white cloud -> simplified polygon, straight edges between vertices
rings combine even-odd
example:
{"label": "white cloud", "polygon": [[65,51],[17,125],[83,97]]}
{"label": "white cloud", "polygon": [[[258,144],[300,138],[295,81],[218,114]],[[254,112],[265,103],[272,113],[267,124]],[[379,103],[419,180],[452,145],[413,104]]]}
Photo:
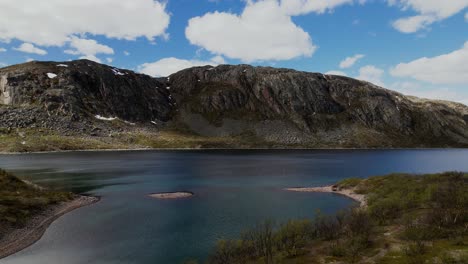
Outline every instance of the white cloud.
{"label": "white cloud", "polygon": [[114,50],[110,47],[105,45],[100,44],[96,41],[91,39],[83,39],[75,37],[72,37],[69,45],[73,49],[69,50],[65,50],[65,53],[75,55],[91,55],[95,56],[97,54],[114,54]]}
{"label": "white cloud", "polygon": [[6,63],[0,62],[0,67],[5,67],[8,65]]}
{"label": "white cloud", "polygon": [[32,44],[30,43],[23,43],[18,47],[14,48],[15,50],[20,51],[26,53],[36,54],[41,55],[46,55],[47,53],[47,51],[36,47]]}
{"label": "white cloud", "polygon": [[216,12],[210,13],[190,19],[186,31],[186,36],[190,43],[203,48],[214,54],[218,54],[234,59],[239,59],[246,62],[287,60],[303,56],[311,57],[317,48],[313,43],[310,35],[292,21],[292,17],[312,13],[320,14],[332,11],[339,6],[352,3],[364,4],[368,0],[249,0],[245,0],[246,6],[240,15],[228,12]]}
{"label": "white cloud", "polygon": [[169,75],[184,69],[197,66],[201,66],[210,65],[215,66],[224,63],[224,58],[221,62],[222,57],[216,56],[209,61],[193,60],[188,60],[180,59],[172,57],[162,59],[152,63],[145,63],[137,67],[139,72],[153,76],[169,76]]}
{"label": "white cloud", "polygon": [[355,56],[345,58],[342,62],[341,60],[339,67],[342,69],[349,68],[353,66],[357,61],[365,57],[365,55],[361,54],[356,54],[358,55],[353,55]]}
{"label": "white cloud", "polygon": [[413,33],[425,28],[426,28],[433,23],[439,21],[446,19],[464,10],[468,5],[468,0],[452,0],[448,1],[434,0],[386,0],[391,5],[398,5],[405,11],[410,9],[418,13],[418,15],[401,18],[393,22],[394,28],[404,33]]}
{"label": "white cloud", "polygon": [[418,16],[414,16],[406,18],[395,20],[397,21],[393,22],[393,27],[397,29],[399,31],[403,33],[413,33],[425,28],[437,20],[433,16],[419,15]]}
{"label": "white cloud", "polygon": [[112,63],[113,62],[113,58],[107,57],[109,58],[106,58],[107,63]]}
{"label": "white cloud", "polygon": [[123,52],[125,56],[129,56],[130,54],[130,52],[126,51]]}
{"label": "white cloud", "polygon": [[468,84],[468,40],[461,49],[453,51],[453,52],[430,58],[425,57],[406,63],[401,63],[390,70],[391,75],[399,77],[407,77],[422,81],[429,82],[435,84]]}
{"label": "white cloud", "polygon": [[165,9],[165,4],[159,1],[149,0],[116,1],[110,0],[49,0],[45,1],[29,0],[0,0],[0,40],[5,41],[16,39],[42,46],[62,46],[68,41],[72,35],[81,35],[87,33],[93,35],[103,35],[109,38],[132,40],[142,36],[152,41],[155,37],[164,36],[169,23],[170,18]]}
{"label": "white cloud", "polygon": [[226,63],[225,60],[222,56],[219,55],[214,57],[210,60],[213,62],[217,65],[221,64],[225,64]]}
{"label": "white cloud", "polygon": [[0,52],[5,52],[8,51],[4,48],[0,48]]}
{"label": "white cloud", "polygon": [[464,14],[466,15],[464,17],[466,22],[468,22],[468,12]]}
{"label": "white cloud", "polygon": [[416,96],[416,97],[429,99],[440,100],[444,100],[458,102],[468,105],[468,93],[463,93],[457,92],[455,88],[441,87],[426,87],[428,86],[418,82],[409,82],[406,81],[402,82],[396,82],[390,85],[390,89],[400,92],[406,95]]}
{"label": "white cloud", "polygon": [[200,17],[195,17],[189,20],[189,23],[186,29],[186,36],[191,44],[199,46],[215,54],[223,55],[229,58],[241,60],[247,62],[262,60],[286,60],[302,56],[311,57],[317,47],[312,42],[310,35],[301,28],[294,24],[291,18],[280,6],[276,0],[263,0],[256,2],[248,1],[246,6],[241,15],[223,12],[208,13]]}
{"label": "white cloud", "polygon": [[331,70],[333,71],[329,71],[324,74],[329,75],[337,75],[344,76],[348,76],[345,72],[341,71]]}
{"label": "white cloud", "polygon": [[78,58],[81,59],[85,59],[93,61],[98,63],[102,63],[102,61],[94,55],[85,55]]}
{"label": "white cloud", "polygon": [[[335,8],[341,5],[353,3],[355,0],[281,0],[281,7],[285,10],[287,14],[292,15],[299,15],[311,13],[311,12],[320,14],[328,11],[332,11]],[[359,3],[363,4],[366,1],[360,0]]]}
{"label": "white cloud", "polygon": [[383,74],[384,74],[384,70],[372,65],[366,65],[368,66],[361,67],[359,71],[359,76],[356,77],[356,79],[367,81],[372,83],[376,85],[384,87],[385,86],[382,80]]}

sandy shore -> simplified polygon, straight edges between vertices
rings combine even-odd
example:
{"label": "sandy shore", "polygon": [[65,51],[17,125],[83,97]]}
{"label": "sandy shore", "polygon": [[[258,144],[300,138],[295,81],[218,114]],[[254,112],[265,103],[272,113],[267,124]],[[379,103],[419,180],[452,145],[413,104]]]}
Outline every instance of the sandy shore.
{"label": "sandy shore", "polygon": [[301,192],[315,192],[330,193],[334,193],[348,197],[360,203],[360,206],[364,208],[367,207],[367,203],[365,195],[355,193],[353,189],[345,189],[333,191],[333,186],[323,186],[325,187],[321,187],[299,188],[290,188],[284,189],[288,191]]}
{"label": "sandy shore", "polygon": [[0,239],[0,259],[4,258],[22,250],[30,246],[40,239],[50,225],[60,217],[67,213],[84,206],[90,205],[100,200],[96,197],[79,196],[71,202],[62,203],[47,210],[39,215],[35,216],[27,225],[27,226],[21,229],[13,229],[8,232],[6,236]]}
{"label": "sandy shore", "polygon": [[193,196],[194,194],[190,192],[168,192],[166,193],[160,193],[150,194],[149,196],[153,198],[160,199],[176,199],[187,198]]}

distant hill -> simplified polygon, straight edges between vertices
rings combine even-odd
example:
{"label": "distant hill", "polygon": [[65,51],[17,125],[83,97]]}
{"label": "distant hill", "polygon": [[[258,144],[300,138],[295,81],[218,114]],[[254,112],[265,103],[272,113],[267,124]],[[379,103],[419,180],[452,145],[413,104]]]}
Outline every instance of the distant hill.
{"label": "distant hill", "polygon": [[266,67],[254,67],[247,65],[233,66],[229,65],[196,67],[180,71],[166,78],[157,78],[84,60],[68,62],[31,62],[0,69],[0,139],[8,143],[1,151],[22,151],[95,148],[182,147],[207,148],[215,147],[238,148],[324,148],[435,147],[468,147],[468,107],[458,103],[428,100],[411,97],[379,87],[370,83],[345,77]]}

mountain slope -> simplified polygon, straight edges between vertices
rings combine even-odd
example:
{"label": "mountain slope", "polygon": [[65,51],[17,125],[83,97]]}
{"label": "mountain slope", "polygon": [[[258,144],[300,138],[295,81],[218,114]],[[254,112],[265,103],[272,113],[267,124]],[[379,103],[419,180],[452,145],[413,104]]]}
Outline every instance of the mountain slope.
{"label": "mountain slope", "polygon": [[178,119],[189,126],[198,133],[210,136],[234,134],[249,130],[262,137],[284,143],[294,143],[307,145],[346,146],[353,147],[380,146],[427,146],[462,145],[468,143],[468,108],[461,104],[424,100],[417,101],[398,93],[378,87],[372,84],[345,77],[295,71],[286,69],[255,67],[245,65],[235,66],[222,65],[215,68],[211,66],[188,69],[170,76],[171,91],[181,109]]}
{"label": "mountain slope", "polygon": [[[33,62],[0,69],[0,126],[7,134],[14,130],[47,129],[44,133],[92,140],[110,143],[101,147],[220,147],[447,147],[468,147],[468,106],[450,102],[425,100],[406,96],[368,83],[345,77],[245,65],[232,66],[228,65],[197,67],[181,71],[166,78],[155,78],[85,60],[64,63],[50,62]],[[160,144],[161,135],[168,131],[175,131],[198,142],[193,145],[176,139],[174,143]],[[123,133],[129,135],[144,134],[145,140],[135,143],[118,136]]]}

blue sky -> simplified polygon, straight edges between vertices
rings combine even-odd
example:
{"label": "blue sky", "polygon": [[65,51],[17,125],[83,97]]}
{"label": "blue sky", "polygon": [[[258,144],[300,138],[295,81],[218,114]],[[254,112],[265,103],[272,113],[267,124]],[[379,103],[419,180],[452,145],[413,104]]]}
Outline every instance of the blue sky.
{"label": "blue sky", "polygon": [[417,96],[457,101],[468,104],[468,0],[248,0],[169,0],[165,1],[143,0],[124,1],[120,0],[50,0],[46,2],[33,0],[0,0],[0,57],[0,67],[32,60],[46,60],[63,61],[86,58],[118,67],[131,69],[156,76],[164,76],[186,67],[209,64],[248,64],[290,68],[306,71],[340,74],[373,82],[384,87]]}

